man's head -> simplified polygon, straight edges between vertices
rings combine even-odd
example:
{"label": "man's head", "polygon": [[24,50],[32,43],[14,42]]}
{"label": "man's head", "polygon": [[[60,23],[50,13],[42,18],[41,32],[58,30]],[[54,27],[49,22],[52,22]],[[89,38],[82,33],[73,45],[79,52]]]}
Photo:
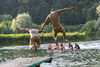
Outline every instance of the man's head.
{"label": "man's head", "polygon": [[77,43],[74,44],[77,45]]}
{"label": "man's head", "polygon": [[49,43],[49,46],[51,46],[51,43]]}
{"label": "man's head", "polygon": [[59,46],[57,43],[56,46]]}
{"label": "man's head", "polygon": [[61,45],[62,46],[63,46],[62,42]]}
{"label": "man's head", "polygon": [[53,10],[55,9],[51,9],[51,12],[55,11]]}
{"label": "man's head", "polygon": [[71,43],[68,44],[71,45]]}

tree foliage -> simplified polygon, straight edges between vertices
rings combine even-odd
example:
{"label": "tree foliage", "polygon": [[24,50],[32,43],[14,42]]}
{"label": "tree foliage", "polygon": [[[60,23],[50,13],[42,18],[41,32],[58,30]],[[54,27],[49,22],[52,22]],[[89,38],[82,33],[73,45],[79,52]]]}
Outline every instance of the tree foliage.
{"label": "tree foliage", "polygon": [[96,31],[96,36],[100,36],[99,32],[100,34],[100,17],[99,17],[94,25],[94,27]]}
{"label": "tree foliage", "polygon": [[99,37],[100,37],[100,26],[96,33],[96,36]]}
{"label": "tree foliage", "polygon": [[32,24],[31,18],[29,14],[25,13],[21,14],[18,14],[17,17],[12,20],[11,28],[14,32],[16,30],[14,29],[18,27],[25,28],[30,28]]}
{"label": "tree foliage", "polygon": [[96,20],[90,20],[92,21],[87,21],[86,23],[83,27],[81,31],[85,31],[87,35],[91,35],[95,34],[94,30],[95,32],[94,25],[96,22]]}
{"label": "tree foliage", "polygon": [[0,15],[0,23],[1,21],[12,20],[12,16],[11,15],[3,14],[5,15]]}
{"label": "tree foliage", "polygon": [[87,20],[94,20],[98,18],[98,16],[96,12],[96,8],[98,5],[98,3],[94,3],[93,6],[90,7],[87,11]]}
{"label": "tree foliage", "polygon": [[[78,31],[80,30],[79,26],[80,24],[84,24],[88,21],[92,23],[92,20],[97,20],[96,24],[94,25],[98,25],[97,21],[98,23],[99,21],[98,17],[100,14],[99,15],[100,11],[100,6],[98,6],[99,4],[99,0],[0,0],[0,30],[3,34],[4,32],[5,34],[6,28],[5,26],[6,26],[5,22],[12,21],[11,28],[14,31],[16,27],[26,27],[30,28],[31,27],[40,29],[41,28],[41,24],[42,24],[49,13],[51,9],[55,9],[56,10],[64,8],[75,7],[76,9],[75,11],[69,10],[60,14],[61,22],[61,23],[64,27],[66,31],[72,32],[78,30]],[[49,24],[45,26],[45,30],[48,32],[51,32],[51,26],[52,28],[51,24]],[[96,10],[97,8],[98,15],[96,14]],[[72,25],[77,25],[74,27],[70,25]],[[9,26],[7,29],[9,29],[10,32]],[[90,28],[89,28],[90,30],[92,29]],[[24,14],[24,18],[23,16]],[[88,30],[87,32],[89,32]],[[67,26],[68,25],[70,26]]]}
{"label": "tree foliage", "polygon": [[0,24],[0,33],[3,34],[8,34],[12,32],[10,29],[11,23],[11,21],[5,20],[7,21],[2,21]]}
{"label": "tree foliage", "polygon": [[97,10],[97,14],[100,14],[100,5],[96,8]]}
{"label": "tree foliage", "polygon": [[64,24],[70,25],[74,24],[78,25],[76,24],[84,24],[87,20],[87,16],[89,20],[90,19],[92,18],[93,21],[96,18],[97,20],[97,17],[93,16],[95,17],[92,16],[96,14],[95,11],[95,10],[96,5],[94,4],[99,2],[99,0],[0,0],[0,15],[7,14],[11,15],[14,19],[18,14],[21,14],[25,12],[27,12],[31,15],[32,19],[32,21],[36,23],[36,24],[40,24],[44,22],[42,21],[44,21],[46,17],[49,13],[51,9],[56,9],[54,10],[65,8],[74,7],[77,9],[74,11],[68,11],[61,13],[60,18],[61,16],[61,22]]}
{"label": "tree foliage", "polygon": [[94,23],[94,27],[96,31],[96,36],[99,36],[100,38],[100,5],[95,9],[97,9],[97,13],[99,17],[98,18],[95,24]]}

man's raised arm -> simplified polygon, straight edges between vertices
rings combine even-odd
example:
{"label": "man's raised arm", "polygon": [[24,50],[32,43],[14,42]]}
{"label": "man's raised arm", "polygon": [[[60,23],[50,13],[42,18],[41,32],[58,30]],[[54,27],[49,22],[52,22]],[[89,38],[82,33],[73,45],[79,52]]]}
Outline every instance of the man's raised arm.
{"label": "man's raised arm", "polygon": [[58,14],[65,11],[70,10],[75,10],[77,8],[72,8],[74,7],[70,8],[66,8],[59,10],[56,11]]}
{"label": "man's raised arm", "polygon": [[16,28],[16,30],[20,30],[29,31],[29,29],[27,28]]}
{"label": "man's raised arm", "polygon": [[43,24],[41,28],[41,32],[48,21],[49,20],[49,16],[47,16],[47,17]]}

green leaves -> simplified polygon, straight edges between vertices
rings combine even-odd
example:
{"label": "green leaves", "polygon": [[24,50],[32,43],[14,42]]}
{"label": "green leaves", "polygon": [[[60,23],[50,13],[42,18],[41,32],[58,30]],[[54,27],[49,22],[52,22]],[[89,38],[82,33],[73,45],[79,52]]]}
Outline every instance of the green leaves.
{"label": "green leaves", "polygon": [[94,34],[95,28],[94,30],[94,25],[96,22],[96,20],[91,20],[93,21],[87,21],[83,28],[84,32],[85,30],[87,35],[92,35],[93,32]]}
{"label": "green leaves", "polygon": [[95,9],[97,9],[97,13],[100,14],[100,5]]}
{"label": "green leaves", "polygon": [[94,27],[96,31],[96,36],[100,36],[100,17],[99,17],[96,22],[94,26]]}
{"label": "green leaves", "polygon": [[14,32],[16,28],[16,27],[27,28],[31,28],[32,23],[30,15],[28,13],[24,13],[22,14],[18,14],[17,17],[12,20],[11,30],[12,29]]}

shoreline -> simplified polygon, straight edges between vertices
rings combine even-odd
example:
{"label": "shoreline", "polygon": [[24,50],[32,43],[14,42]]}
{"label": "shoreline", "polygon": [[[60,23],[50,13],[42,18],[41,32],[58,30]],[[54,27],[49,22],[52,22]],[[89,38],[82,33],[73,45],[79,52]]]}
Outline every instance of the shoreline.
{"label": "shoreline", "polygon": [[[87,49],[88,47],[88,49],[92,47],[93,48],[95,49],[95,47],[99,49],[98,47],[99,45],[100,47],[99,42],[100,44],[100,40],[94,40],[92,41],[77,42],[72,42],[70,43],[74,46],[75,43],[79,44],[81,47],[81,49],[85,49],[83,48]],[[13,45],[15,46],[11,45],[13,46],[9,45],[11,46],[6,46],[0,47],[0,50],[5,49],[29,49],[29,45]],[[37,49],[47,49],[48,44],[41,44],[40,48]],[[62,43],[65,45],[65,49],[68,49],[68,43]],[[52,43],[51,44],[54,48],[55,43]],[[97,43],[99,44],[94,44]],[[59,42],[58,44],[60,44]]]}

